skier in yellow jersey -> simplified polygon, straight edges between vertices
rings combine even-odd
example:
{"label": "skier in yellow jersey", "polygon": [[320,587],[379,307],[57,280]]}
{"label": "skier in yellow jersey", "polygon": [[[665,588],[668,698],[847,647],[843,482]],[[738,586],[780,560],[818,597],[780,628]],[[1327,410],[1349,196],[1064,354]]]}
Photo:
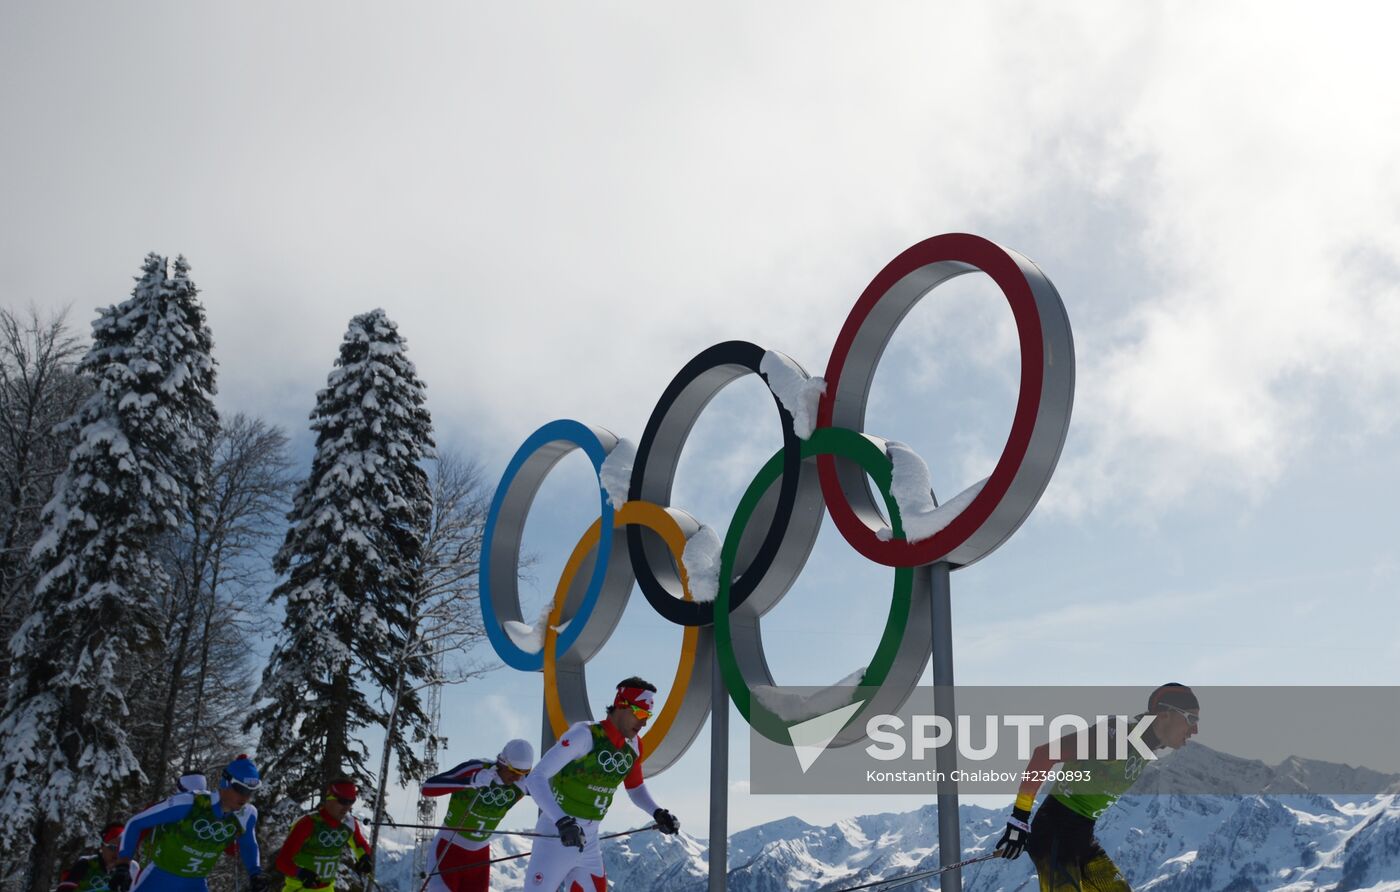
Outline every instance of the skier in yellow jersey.
{"label": "skier in yellow jersey", "polygon": [[[1003,858],[1013,859],[1028,851],[1036,868],[1042,892],[1129,892],[1131,887],[1095,837],[1095,821],[1134,784],[1148,761],[1132,748],[1125,748],[1127,757],[1120,759],[1116,725],[1108,726],[1107,747],[1101,751],[1092,741],[1082,752],[1076,733],[1067,735],[1059,742],[1060,759],[1051,759],[1049,742],[1037,748],[1026,768],[1029,778],[1021,784],[1011,818],[994,851]],[[1181,748],[1198,731],[1200,707],[1195,694],[1185,685],[1170,683],[1157,688],[1150,696],[1146,712],[1135,718],[1152,717],[1151,725],[1140,736],[1144,744],[1152,750]],[[1031,821],[1030,814],[1044,773],[1063,760],[1063,774],[1089,779],[1075,782],[1057,781]],[[1099,734],[1087,735],[1093,741],[1099,741]]]}

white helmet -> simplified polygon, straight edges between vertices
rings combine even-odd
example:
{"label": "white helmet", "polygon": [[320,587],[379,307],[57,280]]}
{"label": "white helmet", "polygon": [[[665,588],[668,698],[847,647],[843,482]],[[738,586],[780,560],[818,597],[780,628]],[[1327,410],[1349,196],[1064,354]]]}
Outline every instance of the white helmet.
{"label": "white helmet", "polygon": [[528,772],[532,767],[534,759],[534,749],[529,741],[522,739],[512,739],[506,743],[497,758],[497,764],[522,773]]}
{"label": "white helmet", "polygon": [[208,789],[206,776],[198,773],[188,773],[181,776],[176,784],[180,792],[207,792]]}

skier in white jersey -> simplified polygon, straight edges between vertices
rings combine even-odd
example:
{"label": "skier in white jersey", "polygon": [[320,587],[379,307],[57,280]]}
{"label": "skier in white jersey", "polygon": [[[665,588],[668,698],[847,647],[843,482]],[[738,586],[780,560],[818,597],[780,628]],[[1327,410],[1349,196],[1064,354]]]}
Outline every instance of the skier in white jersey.
{"label": "skier in white jersey", "polygon": [[552,836],[536,840],[525,876],[525,888],[531,892],[554,892],[567,880],[566,892],[603,892],[608,888],[598,839],[598,828],[620,783],[634,804],[652,817],[661,833],[678,834],[679,820],[653,800],[643,781],[640,741],[637,736],[652,714],[656,686],[634,676],[619,682],[612,706],[602,722],[581,722],[574,724],[542,758],[522,783],[542,811],[535,832]]}

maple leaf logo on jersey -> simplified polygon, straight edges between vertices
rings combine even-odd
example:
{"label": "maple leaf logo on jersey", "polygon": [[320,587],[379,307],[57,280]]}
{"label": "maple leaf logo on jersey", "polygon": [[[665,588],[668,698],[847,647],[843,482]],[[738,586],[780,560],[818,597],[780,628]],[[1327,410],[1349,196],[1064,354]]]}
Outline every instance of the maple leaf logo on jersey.
{"label": "maple leaf logo on jersey", "polygon": [[566,747],[570,745],[570,741],[566,739],[560,741],[561,745]]}

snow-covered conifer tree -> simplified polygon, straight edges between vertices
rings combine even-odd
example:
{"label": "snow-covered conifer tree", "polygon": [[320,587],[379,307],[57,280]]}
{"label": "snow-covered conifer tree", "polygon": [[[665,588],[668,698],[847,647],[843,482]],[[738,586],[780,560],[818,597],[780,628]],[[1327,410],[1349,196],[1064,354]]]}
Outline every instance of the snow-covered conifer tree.
{"label": "snow-covered conifer tree", "polygon": [[44,532],[31,553],[40,573],[26,616],[8,642],[14,661],[0,722],[0,848],[33,854],[26,890],[52,889],[53,857],[123,805],[120,799],[141,776],[128,742],[126,689],[155,640],[154,594],[166,581],[150,549],[157,538],[180,524],[202,482],[217,417],[213,404],[215,377],[210,334],[183,257],[170,266],[164,258],[150,254],[129,300],[101,311],[93,324],[93,343],[78,368],[96,389],[69,423],[77,432],[77,443],[43,513]]}
{"label": "snow-covered conifer tree", "polygon": [[[259,753],[271,793],[303,802],[320,791],[330,778],[345,771],[358,779],[362,789],[373,789],[367,749],[356,733],[368,724],[388,721],[380,693],[393,687],[398,671],[395,661],[410,633],[416,567],[431,513],[431,496],[422,462],[432,450],[430,415],[425,407],[425,390],[406,354],[404,340],[381,309],[352,318],[326,388],[320,391],[311,419],[318,440],[311,471],[295,496],[288,532],[274,567],[289,578],[272,593],[285,603],[285,623],[264,674],[257,707],[249,721],[260,728]],[[418,725],[426,720],[415,694],[399,704],[400,719]],[[413,765],[414,755],[405,742],[400,751],[400,765]],[[414,667],[413,676],[425,675],[429,666]]]}

